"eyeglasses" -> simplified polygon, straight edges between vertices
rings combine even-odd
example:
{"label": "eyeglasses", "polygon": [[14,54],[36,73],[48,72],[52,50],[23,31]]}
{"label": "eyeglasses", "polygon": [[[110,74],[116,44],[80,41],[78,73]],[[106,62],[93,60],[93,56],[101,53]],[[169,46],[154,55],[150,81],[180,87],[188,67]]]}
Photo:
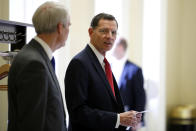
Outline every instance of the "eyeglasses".
{"label": "eyeglasses", "polygon": [[116,30],[102,29],[98,29],[98,32],[103,35],[106,35],[111,33],[114,38],[117,34],[117,31]]}

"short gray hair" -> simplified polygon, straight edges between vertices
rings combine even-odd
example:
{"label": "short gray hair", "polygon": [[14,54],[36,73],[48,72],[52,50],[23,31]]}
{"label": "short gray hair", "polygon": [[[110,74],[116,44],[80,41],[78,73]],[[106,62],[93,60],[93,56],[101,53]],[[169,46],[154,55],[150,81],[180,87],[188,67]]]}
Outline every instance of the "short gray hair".
{"label": "short gray hair", "polygon": [[68,13],[68,12],[64,6],[56,2],[55,2],[49,1],[51,2],[46,2],[39,7],[38,7],[33,16],[32,21],[35,28],[36,33],[38,34],[47,33],[51,33],[56,31],[58,23],[60,22],[61,23],[66,27],[69,18]]}

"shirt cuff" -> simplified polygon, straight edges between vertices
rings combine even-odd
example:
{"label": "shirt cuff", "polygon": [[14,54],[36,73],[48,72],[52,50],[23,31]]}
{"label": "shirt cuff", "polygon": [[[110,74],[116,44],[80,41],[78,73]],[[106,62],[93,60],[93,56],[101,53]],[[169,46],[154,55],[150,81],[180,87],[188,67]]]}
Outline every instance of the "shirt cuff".
{"label": "shirt cuff", "polygon": [[120,114],[117,114],[117,120],[115,128],[118,128],[120,124]]}

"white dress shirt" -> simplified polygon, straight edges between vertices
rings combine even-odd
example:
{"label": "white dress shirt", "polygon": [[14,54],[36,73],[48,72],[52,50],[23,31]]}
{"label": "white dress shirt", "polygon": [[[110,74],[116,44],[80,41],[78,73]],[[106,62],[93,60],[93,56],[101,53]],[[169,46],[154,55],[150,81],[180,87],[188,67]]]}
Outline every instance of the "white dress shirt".
{"label": "white dress shirt", "polygon": [[43,48],[49,58],[49,60],[51,60],[53,56],[52,53],[53,53],[51,49],[46,42],[45,42],[40,38],[37,36],[34,37],[34,38],[37,42],[41,43],[40,44]]}

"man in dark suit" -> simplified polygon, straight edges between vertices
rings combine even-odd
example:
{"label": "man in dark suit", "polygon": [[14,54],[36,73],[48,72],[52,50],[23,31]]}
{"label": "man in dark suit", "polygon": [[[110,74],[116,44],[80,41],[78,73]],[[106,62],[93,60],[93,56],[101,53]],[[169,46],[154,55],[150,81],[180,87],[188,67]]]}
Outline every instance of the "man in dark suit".
{"label": "man in dark suit", "polygon": [[141,119],[141,114],[136,115],[136,111],[130,111],[124,112],[123,105],[116,81],[113,76],[108,63],[105,58],[106,52],[111,49],[116,38],[117,30],[118,27],[116,19],[111,15],[103,13],[97,15],[93,18],[91,22],[91,26],[88,31],[90,38],[90,43],[77,55],[72,59],[67,69],[65,77],[65,94],[68,110],[71,128],[72,128],[72,131],[77,131],[81,130],[88,131],[121,131],[125,130],[125,126],[131,126],[135,127]]}
{"label": "man in dark suit", "polygon": [[[118,81],[119,88],[123,103],[124,103],[124,107],[126,111],[130,110],[141,111],[145,110],[146,96],[144,88],[144,81],[143,77],[142,70],[140,67],[128,60],[125,54],[126,54],[127,46],[128,46],[127,42],[125,38],[119,38],[119,40],[117,40],[116,46],[114,50],[114,55],[118,62],[115,65],[113,62],[112,66],[113,68],[117,67],[123,71],[117,70],[114,74]],[[143,118],[142,121],[143,122],[144,122]],[[140,123],[140,125],[142,124],[144,123]]]}
{"label": "man in dark suit", "polygon": [[10,70],[8,78],[8,97],[9,109],[8,116],[8,131],[66,131],[66,123],[65,112],[61,92],[57,78],[52,63],[51,65],[52,54],[54,51],[63,46],[64,46],[68,36],[70,23],[70,19],[67,10],[61,5],[57,3],[53,2],[46,2],[39,7],[34,14],[32,19],[35,29],[37,36],[28,43],[17,55],[14,59],[12,64]]}

